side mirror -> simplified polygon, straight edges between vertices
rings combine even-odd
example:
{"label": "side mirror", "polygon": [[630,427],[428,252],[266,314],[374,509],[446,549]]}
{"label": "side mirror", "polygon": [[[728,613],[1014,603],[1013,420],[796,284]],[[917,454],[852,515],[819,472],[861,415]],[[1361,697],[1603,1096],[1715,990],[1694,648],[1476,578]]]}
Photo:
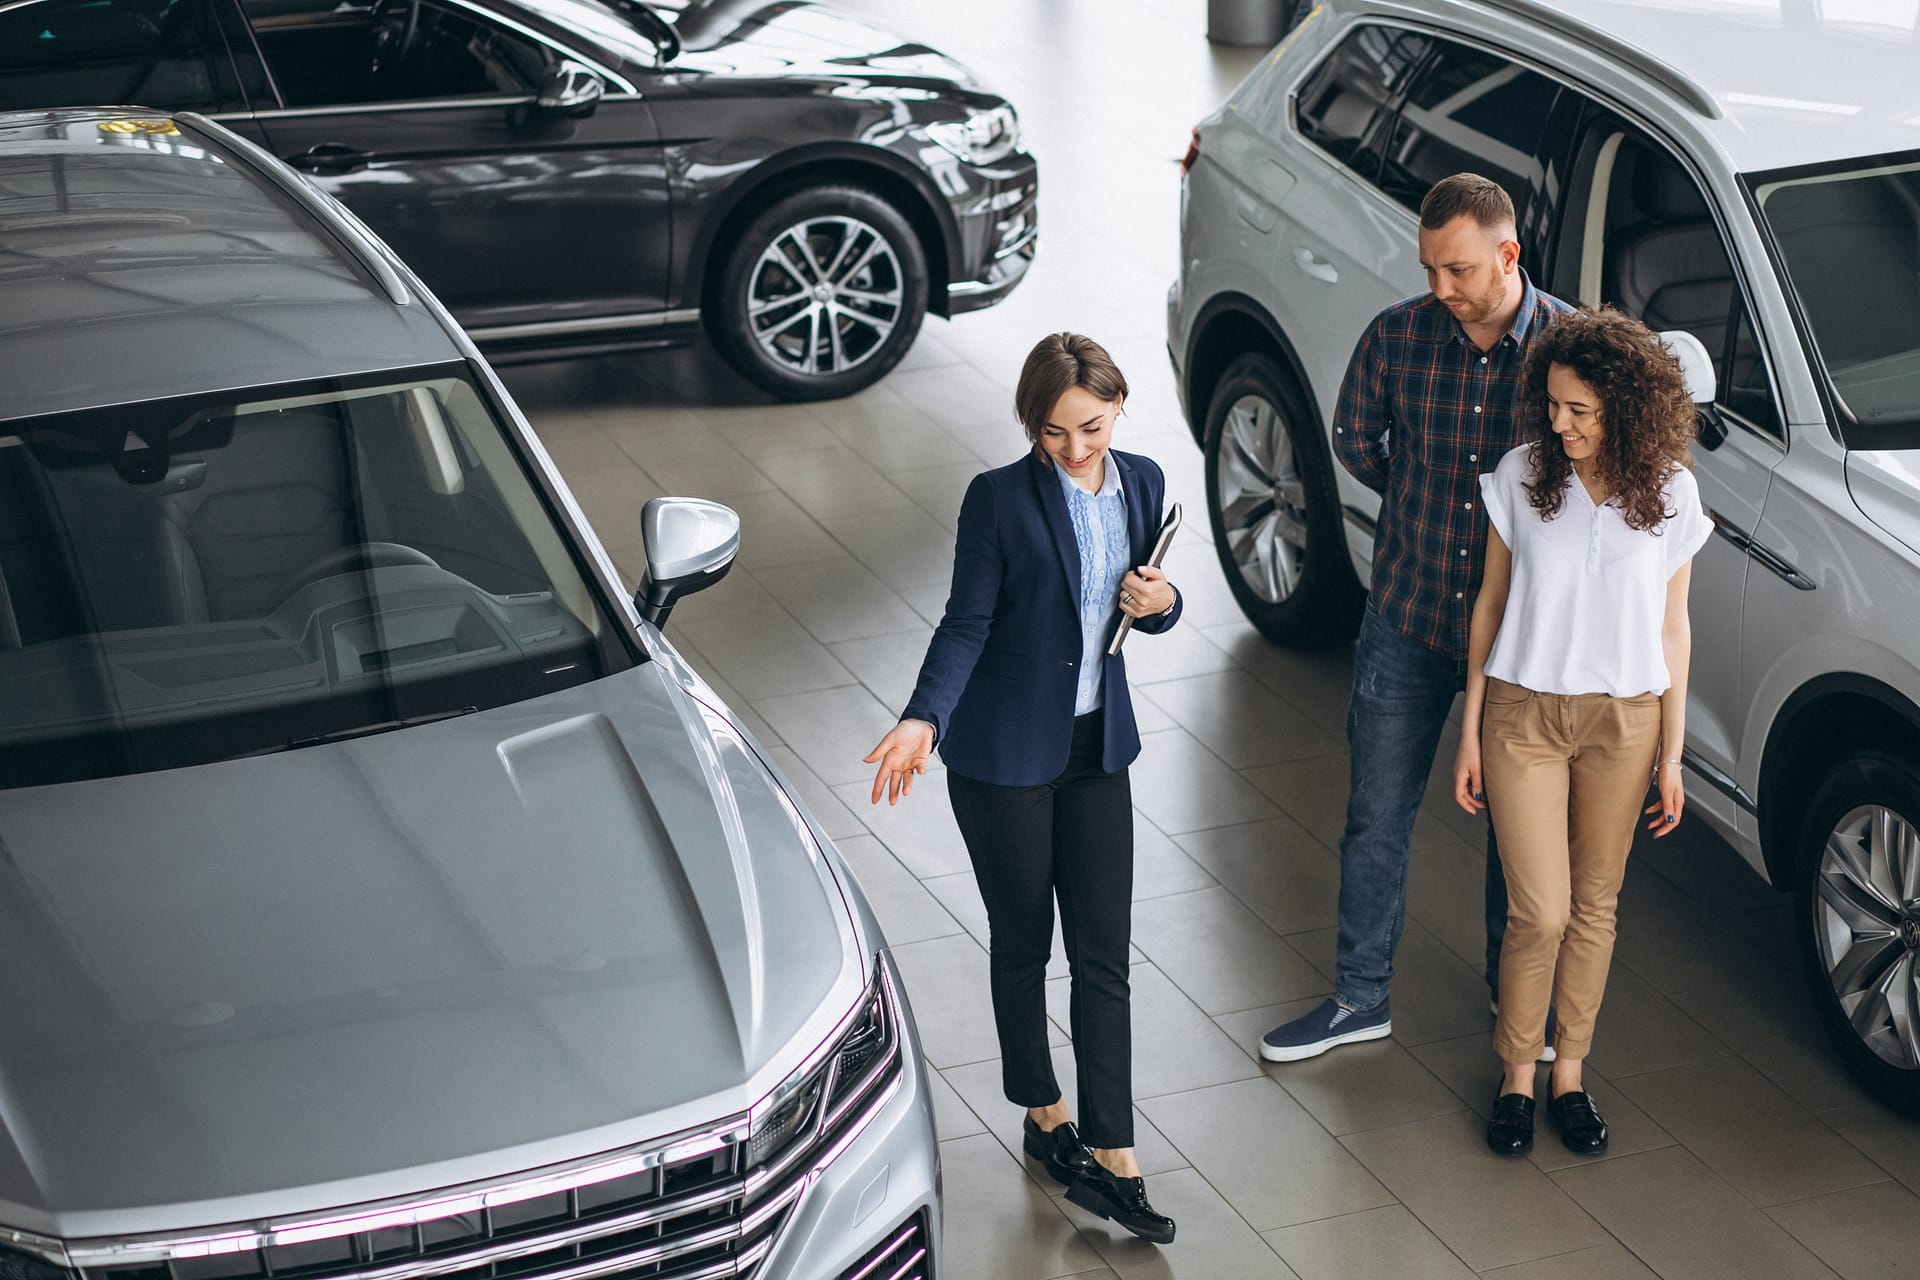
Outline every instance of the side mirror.
{"label": "side mirror", "polygon": [[599,76],[578,62],[567,60],[559,63],[550,73],[540,89],[536,102],[539,110],[572,116],[586,116],[594,111],[604,93],[604,84]]}
{"label": "side mirror", "polygon": [[1702,342],[1689,332],[1679,330],[1661,331],[1658,336],[1680,365],[1691,397],[1696,404],[1697,418],[1697,436],[1702,446],[1709,451],[1717,449],[1726,439],[1726,428],[1714,406],[1717,388],[1717,381],[1710,354]]}
{"label": "side mirror", "polygon": [[1710,353],[1697,337],[1686,331],[1672,330],[1659,333],[1659,337],[1681,366],[1691,398],[1698,404],[1712,404],[1716,396],[1717,381]]}
{"label": "side mirror", "polygon": [[740,544],[740,519],[735,511],[721,504],[696,498],[660,497],[646,502],[642,512],[642,533],[647,567],[634,596],[635,608],[654,626],[663,628],[674,605],[680,598],[714,584],[725,576],[737,556]]}

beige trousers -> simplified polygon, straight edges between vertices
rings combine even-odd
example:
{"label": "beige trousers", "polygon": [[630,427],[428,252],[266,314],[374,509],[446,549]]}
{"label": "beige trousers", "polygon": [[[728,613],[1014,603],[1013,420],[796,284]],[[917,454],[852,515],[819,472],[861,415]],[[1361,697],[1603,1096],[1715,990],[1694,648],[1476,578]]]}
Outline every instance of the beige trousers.
{"label": "beige trousers", "polygon": [[1561,1057],[1587,1057],[1615,943],[1617,898],[1637,820],[1647,792],[1661,729],[1661,698],[1651,693],[1622,699],[1603,694],[1566,696],[1537,692],[1489,678],[1482,721],[1483,782],[1508,886],[1509,918],[1502,949],[1495,1048],[1503,1063],[1532,1062],[1542,1050],[1550,1001],[1557,1012],[1556,1050]]}

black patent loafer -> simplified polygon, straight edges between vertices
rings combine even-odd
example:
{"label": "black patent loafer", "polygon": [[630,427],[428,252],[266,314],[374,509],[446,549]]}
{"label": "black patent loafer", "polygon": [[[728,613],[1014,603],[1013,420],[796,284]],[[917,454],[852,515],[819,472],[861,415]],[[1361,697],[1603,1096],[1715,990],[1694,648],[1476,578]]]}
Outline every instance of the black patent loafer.
{"label": "black patent loafer", "polygon": [[1044,1165],[1056,1182],[1063,1186],[1071,1186],[1080,1174],[1097,1164],[1090,1150],[1081,1140],[1072,1122],[1063,1122],[1050,1131],[1042,1131],[1030,1116],[1023,1121],[1023,1146],[1027,1155]]}
{"label": "black patent loafer", "polygon": [[1535,1103],[1534,1097],[1517,1094],[1505,1094],[1497,1097],[1487,1127],[1487,1142],[1490,1149],[1502,1155],[1524,1155],[1533,1148]]}
{"label": "black patent loafer", "polygon": [[1065,1194],[1069,1201],[1102,1218],[1115,1222],[1136,1236],[1155,1244],[1170,1244],[1175,1238],[1175,1224],[1172,1219],[1155,1211],[1145,1195],[1143,1178],[1117,1176],[1096,1162],[1093,1167],[1076,1179]]}
{"label": "black patent loafer", "polygon": [[1608,1129],[1590,1094],[1574,1089],[1551,1099],[1548,1108],[1550,1118],[1560,1131],[1564,1145],[1573,1153],[1587,1155],[1604,1152],[1608,1145]]}

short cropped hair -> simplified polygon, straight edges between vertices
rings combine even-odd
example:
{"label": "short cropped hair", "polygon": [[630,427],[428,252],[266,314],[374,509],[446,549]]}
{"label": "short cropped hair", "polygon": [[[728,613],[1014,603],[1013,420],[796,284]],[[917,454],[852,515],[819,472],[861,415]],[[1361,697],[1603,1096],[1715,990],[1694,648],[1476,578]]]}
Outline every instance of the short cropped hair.
{"label": "short cropped hair", "polygon": [[1123,399],[1128,393],[1128,384],[1108,352],[1095,340],[1069,331],[1046,335],[1032,349],[1022,366],[1014,396],[1016,415],[1030,441],[1038,444],[1050,413],[1066,391],[1078,385],[1101,400],[1111,402]]}
{"label": "short cropped hair", "polygon": [[1484,230],[1495,232],[1515,229],[1516,215],[1512,199],[1499,184],[1478,174],[1463,172],[1451,175],[1434,184],[1422,200],[1419,212],[1420,226],[1428,231],[1438,231],[1460,216],[1468,216]]}

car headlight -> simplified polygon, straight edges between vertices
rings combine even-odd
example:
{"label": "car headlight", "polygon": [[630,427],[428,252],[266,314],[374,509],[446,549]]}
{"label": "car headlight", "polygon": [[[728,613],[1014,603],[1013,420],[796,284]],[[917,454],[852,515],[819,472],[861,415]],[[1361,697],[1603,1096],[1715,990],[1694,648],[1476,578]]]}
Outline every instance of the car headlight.
{"label": "car headlight", "polygon": [[965,119],[933,122],[926,126],[927,134],[944,149],[963,161],[978,165],[990,164],[1001,160],[1019,147],[1020,136],[1017,116],[1011,104],[1003,104],[992,108],[970,111]]}
{"label": "car headlight", "polygon": [[874,975],[860,1004],[841,1027],[833,1041],[752,1109],[747,1165],[750,1170],[775,1162],[786,1165],[785,1155],[800,1145],[830,1146],[860,1106],[881,1093],[884,1085],[898,1070],[901,1042],[898,1009],[885,965],[876,961]]}

